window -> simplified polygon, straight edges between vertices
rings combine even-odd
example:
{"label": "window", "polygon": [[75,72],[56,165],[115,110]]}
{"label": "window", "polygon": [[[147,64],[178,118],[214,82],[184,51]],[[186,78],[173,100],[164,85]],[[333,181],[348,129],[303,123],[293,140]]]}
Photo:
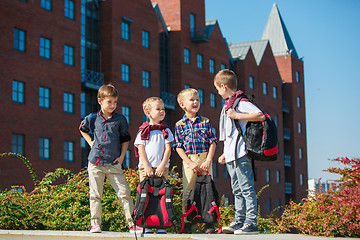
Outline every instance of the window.
{"label": "window", "polygon": [[304,184],[304,178],[303,174],[300,174],[299,178],[300,177],[299,181],[300,179],[300,186],[303,186]]}
{"label": "window", "polygon": [[194,37],[195,36],[196,28],[196,16],[194,14],[190,14],[190,29],[191,37]]}
{"label": "window", "polygon": [[300,79],[299,72],[296,72],[296,82],[299,83],[300,81]]}
{"label": "window", "polygon": [[215,137],[217,136],[217,131],[215,127],[212,127],[212,132]]}
{"label": "window", "polygon": [[50,90],[49,88],[41,87],[40,86],[39,93],[39,106],[43,108],[50,108]]}
{"label": "window", "polygon": [[46,10],[51,11],[52,7],[51,4],[52,6],[52,0],[41,0],[41,8],[46,9]]}
{"label": "window", "polygon": [[74,142],[69,141],[65,141],[64,144],[64,161],[67,162],[74,162]]}
{"label": "window", "polygon": [[209,72],[213,74],[215,73],[215,61],[212,59],[210,59],[209,62]]}
{"label": "window", "polygon": [[48,138],[40,138],[39,141],[39,155],[40,159],[50,159],[50,139]]}
{"label": "window", "polygon": [[146,88],[150,88],[150,72],[143,70],[142,73],[142,77],[143,87]]}
{"label": "window", "polygon": [[217,163],[216,162],[212,162],[212,168],[213,178],[216,178],[218,175],[217,167]]}
{"label": "window", "polygon": [[203,69],[203,55],[201,54],[197,54],[197,66],[199,69]]}
{"label": "window", "polygon": [[22,82],[13,80],[12,93],[12,101],[18,103],[22,103],[23,105],[24,101],[25,88],[24,85],[26,85]]}
{"label": "window", "polygon": [[276,99],[277,99],[277,87],[274,86],[273,89],[273,98]]}
{"label": "window", "polygon": [[130,22],[129,22],[125,20],[123,20],[121,24],[121,35],[122,39],[129,40],[130,40]]}
{"label": "window", "polygon": [[280,183],[280,171],[277,170],[276,173],[276,183]]}
{"label": "window", "polygon": [[266,95],[268,94],[267,87],[267,83],[265,82],[263,82],[263,94]]}
{"label": "window", "polygon": [[190,64],[190,50],[186,48],[184,48],[184,63],[189,64]]}
{"label": "window", "polygon": [[299,151],[299,159],[302,160],[303,158],[303,150],[300,146]]}
{"label": "window", "polygon": [[122,81],[129,82],[130,80],[130,66],[126,64],[122,64]]}
{"label": "window", "polygon": [[124,169],[128,169],[130,166],[130,150],[127,150],[126,153],[125,157],[122,164],[122,168]]}
{"label": "window", "polygon": [[203,104],[204,102],[204,90],[202,89],[198,89],[199,100],[200,104]]}
{"label": "window", "polygon": [[297,108],[300,108],[301,106],[301,98],[299,97],[297,97]]}
{"label": "window", "polygon": [[25,31],[15,28],[14,29],[14,43],[13,41],[14,46],[13,46],[15,50],[21,51],[23,52],[25,51],[26,35]]}
{"label": "window", "polygon": [[269,183],[270,181],[270,171],[268,168],[266,171],[266,182]]}
{"label": "window", "polygon": [[210,93],[210,106],[213,108],[217,107],[216,106],[216,95],[214,93]]}
{"label": "window", "polygon": [[64,96],[64,112],[69,113],[74,113],[74,95],[70,93],[66,93],[65,91]]}
{"label": "window", "polygon": [[64,62],[65,64],[70,66],[74,66],[74,47],[72,47],[68,45],[64,45]]}
{"label": "window", "polygon": [[298,133],[300,134],[302,131],[302,123],[300,122],[298,122]]}
{"label": "window", "polygon": [[40,56],[44,58],[49,59],[51,58],[51,40],[43,37],[41,37],[40,40]]}
{"label": "window", "polygon": [[274,117],[274,121],[276,126],[278,127],[278,117],[277,113]]}
{"label": "window", "polygon": [[254,89],[254,79],[251,75],[249,78],[249,87],[250,89]]}
{"label": "window", "polygon": [[146,48],[149,48],[150,46],[150,33],[144,30],[142,32],[142,46]]}
{"label": "window", "polygon": [[220,67],[221,70],[226,69],[226,65],[225,64],[221,64]]}
{"label": "window", "polygon": [[147,115],[143,112],[143,122],[149,121],[149,119]]}
{"label": "window", "polygon": [[24,155],[24,135],[20,134],[12,134],[12,145],[11,152],[14,153],[22,155]]}
{"label": "window", "polygon": [[185,87],[183,88],[188,89],[192,87],[188,84],[185,84]]}
{"label": "window", "polygon": [[74,15],[75,12],[74,1],[70,0],[65,0],[64,12],[64,16],[70,19],[73,19],[74,21],[74,17],[75,13]]}
{"label": "window", "polygon": [[84,92],[81,92],[80,98],[81,104],[80,108],[81,112],[81,118],[84,118],[86,114],[86,96]]}
{"label": "window", "polygon": [[125,106],[123,106],[122,109],[122,113],[127,120],[128,124],[130,124],[130,108]]}
{"label": "window", "polygon": [[267,211],[270,212],[272,211],[271,200],[271,198],[268,198],[267,201]]}

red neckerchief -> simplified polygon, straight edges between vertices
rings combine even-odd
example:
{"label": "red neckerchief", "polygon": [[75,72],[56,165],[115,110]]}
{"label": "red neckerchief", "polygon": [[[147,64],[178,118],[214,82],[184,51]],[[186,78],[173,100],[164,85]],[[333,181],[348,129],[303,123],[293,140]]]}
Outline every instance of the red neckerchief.
{"label": "red neckerchief", "polygon": [[[150,131],[157,130],[161,130],[165,140],[166,139],[167,139],[169,134],[168,133],[167,129],[168,127],[165,123],[161,121],[159,124],[154,125],[150,125],[148,120],[140,126],[138,131],[137,134],[140,132],[141,132],[141,140],[149,140],[150,135]],[[136,157],[139,157],[138,151],[138,147],[134,147]]]}
{"label": "red neckerchief", "polygon": [[227,113],[227,111],[233,107],[234,102],[238,97],[243,96],[243,99],[242,97],[241,101],[245,101],[250,102],[250,100],[249,100],[244,92],[240,90],[237,91],[231,95],[229,99],[226,100],[224,106],[225,104],[225,113]]}

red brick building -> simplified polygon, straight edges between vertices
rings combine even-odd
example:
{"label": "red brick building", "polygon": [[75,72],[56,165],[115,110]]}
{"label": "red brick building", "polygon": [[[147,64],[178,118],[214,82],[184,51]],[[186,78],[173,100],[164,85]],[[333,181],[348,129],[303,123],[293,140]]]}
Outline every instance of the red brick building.
{"label": "red brick building", "polygon": [[[298,56],[275,5],[267,22],[273,26],[280,22],[285,31],[271,32],[266,26],[262,40],[251,42],[228,44],[224,38],[217,20],[205,21],[205,1],[177,0],[141,0],[137,1],[123,0],[91,1],[69,0],[60,1],[42,0],[5,0],[0,2],[0,11],[3,18],[0,24],[2,30],[0,52],[1,75],[0,88],[0,102],[4,108],[1,114],[2,122],[0,144],[0,152],[15,152],[23,154],[31,161],[39,178],[58,167],[66,168],[76,172],[86,165],[88,147],[78,132],[78,125],[85,115],[98,109],[96,98],[97,89],[104,83],[113,83],[119,90],[120,94],[117,112],[123,113],[129,122],[129,131],[133,137],[123,167],[136,167],[138,162],[133,153],[133,141],[138,127],[145,119],[141,105],[148,96],[160,96],[165,102],[167,116],[165,120],[172,130],[176,121],[184,115],[176,101],[176,96],[183,88],[192,87],[198,89],[201,100],[200,115],[210,118],[214,131],[218,132],[218,120],[222,105],[222,100],[213,85],[213,78],[220,69],[232,68],[238,75],[238,86],[249,95],[254,95],[256,103],[274,118],[278,125],[280,155],[276,162],[256,162],[255,168],[257,176],[256,189],[261,189],[265,184],[270,185],[262,194],[259,201],[263,215],[278,206],[285,204],[290,198],[299,200],[306,195],[307,164],[306,151],[303,62]],[[28,170],[19,160],[11,157],[2,157],[0,170],[1,190],[16,185],[25,185],[29,190],[33,187]],[[214,178],[220,193],[233,203],[230,182],[224,166],[215,163],[223,147],[219,142],[213,164]],[[171,164],[181,171],[181,160],[174,151],[171,157]],[[287,45],[278,45],[280,37],[285,37]]]}

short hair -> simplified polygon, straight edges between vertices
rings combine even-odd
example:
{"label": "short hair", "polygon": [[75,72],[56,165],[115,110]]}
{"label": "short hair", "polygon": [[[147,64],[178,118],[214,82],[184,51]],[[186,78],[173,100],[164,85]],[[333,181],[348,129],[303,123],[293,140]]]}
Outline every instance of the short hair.
{"label": "short hair", "polygon": [[151,109],[151,103],[159,101],[159,102],[163,102],[163,100],[161,98],[157,97],[150,97],[148,98],[144,101],[142,105],[144,113],[146,114],[146,111]]}
{"label": "short hair", "polygon": [[98,98],[103,99],[106,97],[118,97],[119,95],[118,90],[111,84],[106,84],[108,85],[104,85],[99,88],[97,96]]}
{"label": "short hair", "polygon": [[223,69],[216,74],[214,78],[214,82],[217,86],[221,86],[222,83],[231,89],[237,89],[237,78],[235,73],[231,70],[227,69]]}
{"label": "short hair", "polygon": [[192,88],[186,88],[188,89],[183,89],[177,96],[177,100],[179,104],[184,100],[185,95],[190,94],[197,94],[198,96],[198,91],[196,89]]}

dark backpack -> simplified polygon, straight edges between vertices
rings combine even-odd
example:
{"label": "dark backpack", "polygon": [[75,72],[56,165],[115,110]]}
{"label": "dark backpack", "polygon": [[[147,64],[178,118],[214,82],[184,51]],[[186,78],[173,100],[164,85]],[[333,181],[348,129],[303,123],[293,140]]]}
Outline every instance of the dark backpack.
{"label": "dark backpack", "polygon": [[[262,122],[248,122],[246,126],[246,137],[244,137],[239,121],[234,121],[236,127],[240,134],[239,133],[238,137],[236,141],[236,147],[241,136],[243,137],[245,144],[248,157],[254,160],[265,161],[273,161],[277,160],[278,146],[277,128],[274,122],[268,114],[264,114],[266,119]],[[247,98],[244,96],[239,96],[234,102],[232,108],[234,109],[238,105],[242,98]],[[237,156],[236,149],[235,150],[235,156]],[[256,105],[252,100],[251,102]]]}
{"label": "dark backpack", "polygon": [[160,178],[146,178],[138,184],[135,206],[132,216],[135,225],[148,228],[168,228],[174,226],[176,233],[176,228],[177,220],[172,202],[173,190],[168,180]]}
{"label": "dark backpack", "polygon": [[217,233],[221,233],[221,227],[219,223],[220,214],[219,211],[219,198],[218,193],[216,189],[215,184],[210,175],[204,175],[198,174],[196,178],[193,189],[191,191],[185,207],[185,212],[182,217],[182,227],[180,233],[184,230],[184,218],[186,217],[188,221],[192,222],[201,223],[218,223],[219,229]]}
{"label": "dark backpack", "polygon": [[94,139],[94,135],[95,123],[97,117],[97,113],[90,113],[89,116],[89,134],[92,140]]}

